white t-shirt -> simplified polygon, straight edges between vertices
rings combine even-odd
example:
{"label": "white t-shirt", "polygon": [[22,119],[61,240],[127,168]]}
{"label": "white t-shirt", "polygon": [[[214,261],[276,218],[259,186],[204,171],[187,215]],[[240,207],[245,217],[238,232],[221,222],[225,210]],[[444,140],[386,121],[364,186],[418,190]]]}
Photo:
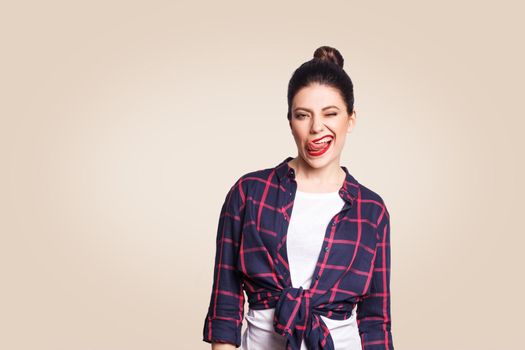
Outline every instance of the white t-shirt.
{"label": "white t-shirt", "polygon": [[[305,289],[310,287],[316,264],[318,260],[328,224],[333,217],[342,209],[344,202],[338,192],[319,193],[303,192],[297,189],[288,230],[286,245],[292,284],[295,289],[301,286]],[[249,309],[245,317],[247,326],[242,336],[241,350],[285,350],[286,339],[274,331],[273,324],[274,308],[258,310]],[[336,350],[362,350],[356,319],[356,309],[355,307],[352,316],[346,320],[336,320],[320,315],[330,331]],[[304,338],[300,350],[307,350]]]}

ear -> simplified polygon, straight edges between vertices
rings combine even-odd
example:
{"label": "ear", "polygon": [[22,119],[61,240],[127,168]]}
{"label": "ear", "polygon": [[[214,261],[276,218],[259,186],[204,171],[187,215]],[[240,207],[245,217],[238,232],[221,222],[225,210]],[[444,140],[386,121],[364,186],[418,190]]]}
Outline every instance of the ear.
{"label": "ear", "polygon": [[349,120],[348,124],[348,128],[347,132],[350,133],[353,129],[355,127],[356,119],[357,116],[355,108],[354,109],[350,115],[348,116]]}

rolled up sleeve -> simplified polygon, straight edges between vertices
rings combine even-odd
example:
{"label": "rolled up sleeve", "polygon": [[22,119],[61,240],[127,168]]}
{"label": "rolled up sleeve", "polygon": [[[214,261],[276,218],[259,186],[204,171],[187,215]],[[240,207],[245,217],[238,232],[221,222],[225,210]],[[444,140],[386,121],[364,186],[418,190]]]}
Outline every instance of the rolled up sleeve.
{"label": "rolled up sleeve", "polygon": [[394,350],[391,328],[390,289],[390,223],[389,214],[386,206],[383,206],[383,210],[377,226],[377,235],[378,241],[376,247],[376,252],[369,293],[358,303],[356,316],[363,350]]}
{"label": "rolled up sleeve", "polygon": [[205,318],[203,333],[203,341],[210,343],[228,343],[239,347],[241,343],[241,331],[244,312],[244,303],[245,299],[242,284],[242,279],[237,267],[245,201],[242,185],[242,178],[239,178],[229,191],[222,205],[217,232],[214,269],[211,296],[207,314]]}

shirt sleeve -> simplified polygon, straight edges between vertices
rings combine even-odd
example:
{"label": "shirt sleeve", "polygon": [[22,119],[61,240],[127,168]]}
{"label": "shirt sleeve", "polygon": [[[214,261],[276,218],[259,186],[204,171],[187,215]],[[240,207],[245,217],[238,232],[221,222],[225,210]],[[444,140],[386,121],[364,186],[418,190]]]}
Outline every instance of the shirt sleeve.
{"label": "shirt sleeve", "polygon": [[369,294],[358,302],[357,311],[357,321],[363,350],[394,350],[391,328],[390,293],[390,225],[389,214],[386,206],[383,206],[383,210],[377,226],[377,234],[378,241],[376,247],[376,253],[371,281]]}
{"label": "shirt sleeve", "polygon": [[242,284],[242,277],[236,268],[239,252],[239,246],[242,228],[245,201],[241,177],[231,188],[226,196],[221,210],[217,232],[215,258],[212,288],[208,311],[205,319],[203,333],[203,341],[210,343],[214,342],[234,344],[238,348],[241,344],[241,331],[244,314],[244,303],[245,299]]}

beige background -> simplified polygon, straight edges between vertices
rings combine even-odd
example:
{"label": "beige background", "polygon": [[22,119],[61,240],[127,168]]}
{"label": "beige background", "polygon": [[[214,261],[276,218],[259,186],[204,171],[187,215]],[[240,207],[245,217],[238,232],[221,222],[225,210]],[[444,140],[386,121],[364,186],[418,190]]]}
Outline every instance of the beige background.
{"label": "beige background", "polygon": [[393,338],[397,350],[518,349],[523,333],[523,178],[524,58],[522,14],[517,2],[439,1],[364,2],[360,1],[233,2],[113,1],[88,1],[5,2],[0,9],[1,62],[0,67],[0,233],[0,349],[77,350],[210,349],[201,339],[204,319],[210,297],[216,228],[222,199],[235,179],[245,172],[272,166],[297,152],[286,119],[286,86],[294,69],[309,58],[319,45],[334,45],[345,57],[345,68],[354,81],[358,121],[345,146],[342,161],[357,179],[383,196],[391,214]]}

